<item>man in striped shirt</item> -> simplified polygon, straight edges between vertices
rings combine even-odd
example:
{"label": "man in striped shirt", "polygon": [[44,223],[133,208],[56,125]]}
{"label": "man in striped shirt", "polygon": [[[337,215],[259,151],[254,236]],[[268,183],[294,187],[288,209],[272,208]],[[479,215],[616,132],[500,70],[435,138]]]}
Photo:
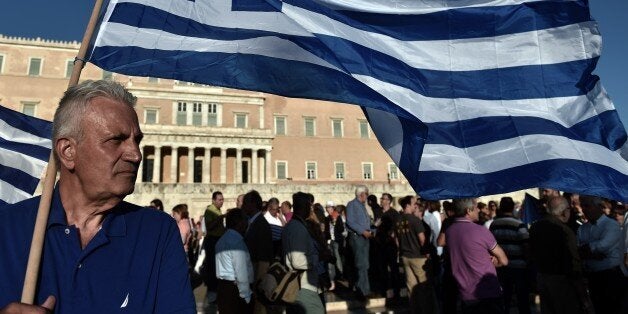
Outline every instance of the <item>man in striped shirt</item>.
{"label": "man in striped shirt", "polygon": [[530,289],[527,275],[528,245],[529,235],[527,226],[520,220],[514,217],[514,200],[510,197],[503,197],[500,202],[496,217],[490,226],[490,230],[493,234],[499,246],[503,248],[509,261],[509,265],[497,269],[497,275],[503,290],[505,313],[509,312],[510,304],[513,292],[516,292],[517,300],[518,313],[530,313],[529,298]]}

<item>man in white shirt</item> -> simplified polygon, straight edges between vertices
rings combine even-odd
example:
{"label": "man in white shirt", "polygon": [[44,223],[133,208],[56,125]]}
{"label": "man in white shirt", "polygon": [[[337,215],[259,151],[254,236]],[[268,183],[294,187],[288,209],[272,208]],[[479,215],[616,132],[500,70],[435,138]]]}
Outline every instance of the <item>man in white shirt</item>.
{"label": "man in white shirt", "polygon": [[247,217],[241,209],[236,208],[229,211],[226,216],[226,227],[228,228],[224,235],[219,239],[216,245],[216,277],[218,278],[217,293],[217,303],[218,309],[221,314],[230,313],[238,314],[243,313],[252,313],[253,309],[251,300],[252,296],[251,284],[254,280],[253,268],[248,249],[244,241],[243,235],[247,228],[248,222]]}

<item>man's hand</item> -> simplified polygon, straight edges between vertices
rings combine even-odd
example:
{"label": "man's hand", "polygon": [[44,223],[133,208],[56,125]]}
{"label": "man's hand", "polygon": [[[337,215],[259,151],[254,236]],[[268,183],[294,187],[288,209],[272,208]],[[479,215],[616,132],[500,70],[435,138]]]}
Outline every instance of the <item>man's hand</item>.
{"label": "man's hand", "polygon": [[52,313],[55,306],[56,301],[55,297],[51,295],[40,306],[21,303],[15,302],[11,303],[4,308],[0,310],[0,314],[39,314]]}
{"label": "man's hand", "polygon": [[367,230],[366,230],[362,233],[362,237],[363,236],[368,239],[368,237],[369,239],[372,235],[371,231]]}

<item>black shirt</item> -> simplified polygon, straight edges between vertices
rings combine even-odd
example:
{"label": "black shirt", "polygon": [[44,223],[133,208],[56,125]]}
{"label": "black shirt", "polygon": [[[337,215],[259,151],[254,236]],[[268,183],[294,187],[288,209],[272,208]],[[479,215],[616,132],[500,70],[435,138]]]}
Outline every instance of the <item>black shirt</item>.
{"label": "black shirt", "polygon": [[395,233],[399,242],[399,251],[401,256],[411,258],[415,258],[422,257],[418,234],[425,233],[424,225],[419,218],[411,214],[402,214],[395,224]]}
{"label": "black shirt", "polygon": [[530,235],[530,239],[529,243],[531,252],[531,256],[537,267],[538,273],[551,274],[558,274],[573,275],[581,273],[581,262],[577,250],[576,237],[570,228],[555,217],[547,215],[546,217],[535,222],[531,227],[529,231]]}

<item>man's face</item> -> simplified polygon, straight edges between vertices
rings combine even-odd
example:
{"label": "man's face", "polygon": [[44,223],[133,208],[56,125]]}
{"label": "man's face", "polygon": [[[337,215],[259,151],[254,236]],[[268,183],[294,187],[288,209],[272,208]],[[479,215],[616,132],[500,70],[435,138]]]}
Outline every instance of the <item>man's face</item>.
{"label": "man's face", "polygon": [[282,203],[281,207],[281,211],[283,214],[287,214],[287,213],[291,212],[291,210],[287,203]]}
{"label": "man's face", "polygon": [[386,195],[382,195],[381,199],[380,197],[380,202],[382,207],[386,207],[390,206],[391,202],[391,200]]}
{"label": "man's face", "polygon": [[479,220],[479,215],[480,211],[477,206],[477,200],[473,200],[473,205],[471,209],[469,210],[468,211],[468,216],[471,221],[475,221],[474,222]]}
{"label": "man's face", "polygon": [[[237,208],[241,208],[243,203],[243,199],[244,195],[239,195],[236,200],[236,206]],[[224,199],[223,200],[224,202]]]}
{"label": "man's face", "polygon": [[222,194],[218,194],[215,199],[212,200],[212,201],[217,208],[220,209],[221,209],[224,203],[224,196]]}
{"label": "man's face", "polygon": [[361,203],[365,203],[367,199],[368,195],[368,192],[363,192],[358,195],[358,199]]}
{"label": "man's face", "polygon": [[70,173],[76,176],[83,191],[88,199],[103,199],[115,197],[120,199],[133,192],[138,169],[142,158],[139,145],[143,135],[139,127],[138,119],[134,109],[123,103],[103,97],[97,97],[92,99],[84,117],[80,123],[82,137],[78,139],[69,139],[70,146],[62,151],[64,164]]}

